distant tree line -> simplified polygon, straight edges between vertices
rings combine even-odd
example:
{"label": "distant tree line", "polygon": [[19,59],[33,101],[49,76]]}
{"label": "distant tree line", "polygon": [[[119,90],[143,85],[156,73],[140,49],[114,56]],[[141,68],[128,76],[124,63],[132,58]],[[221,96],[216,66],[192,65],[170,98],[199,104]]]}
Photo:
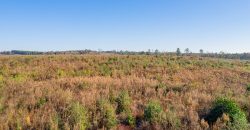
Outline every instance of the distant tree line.
{"label": "distant tree line", "polygon": [[237,53],[233,54],[219,53],[205,53],[200,56],[205,57],[219,58],[232,59],[250,60],[250,53]]}
{"label": "distant tree line", "polygon": [[250,60],[250,53],[226,53],[222,52],[218,53],[204,53],[204,50],[202,49],[199,50],[199,53],[193,53],[188,49],[190,48],[186,48],[184,51],[184,53],[181,53],[180,49],[178,48],[177,47],[176,54],[177,55],[181,56],[180,55],[196,56],[206,57],[217,58],[232,59],[248,60]]}
{"label": "distant tree line", "polygon": [[1,55],[49,55],[68,54],[101,54],[105,53],[110,54],[132,55],[168,55],[187,56],[196,56],[207,57],[218,58],[233,59],[250,60],[250,53],[222,53],[224,52],[216,53],[205,53],[203,49],[201,49],[200,48],[199,53],[192,53],[189,48],[184,49],[184,53],[181,52],[180,48],[177,48],[176,52],[161,52],[158,50],[154,50],[142,51],[136,52],[138,51],[122,51],[124,50],[118,51],[114,50],[110,51],[104,51],[98,50],[100,51],[91,50],[87,49],[83,50],[62,51],[50,51],[46,52],[32,51],[14,50],[10,51],[4,51],[0,52]]}
{"label": "distant tree line", "polygon": [[0,54],[5,55],[51,55],[56,54],[54,55],[59,54],[85,54],[93,52],[97,52],[96,51],[88,50],[81,50],[65,51],[50,51],[46,52],[32,51],[15,50],[14,50],[10,51],[4,51],[0,52]]}
{"label": "distant tree line", "polygon": [[13,50],[11,51],[4,51],[0,52],[0,54],[7,55],[39,55],[43,54],[43,52],[33,51],[27,51],[17,50]]}

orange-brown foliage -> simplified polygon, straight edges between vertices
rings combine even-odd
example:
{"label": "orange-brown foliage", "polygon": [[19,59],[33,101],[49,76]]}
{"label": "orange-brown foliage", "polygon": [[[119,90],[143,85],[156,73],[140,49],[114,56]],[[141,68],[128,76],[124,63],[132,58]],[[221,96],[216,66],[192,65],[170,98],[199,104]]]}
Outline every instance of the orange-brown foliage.
{"label": "orange-brown foliage", "polygon": [[[250,82],[250,71],[247,67],[250,62],[193,57],[160,56],[132,55],[94,55],[62,55],[40,56],[0,56],[0,129],[65,129],[69,128],[80,129],[79,124],[72,124],[69,119],[67,110],[73,102],[79,102],[88,112],[88,129],[101,129],[97,121],[99,117],[96,104],[97,100],[102,99],[108,100],[114,109],[118,106],[112,99],[115,99],[122,90],[127,90],[132,100],[131,107],[132,114],[136,119],[136,126],[127,126],[119,119],[119,115],[116,115],[118,119],[118,125],[113,129],[168,129],[160,124],[150,124],[143,119],[143,114],[146,104],[151,100],[158,100],[166,113],[170,109],[174,111],[181,123],[180,127],[177,128],[169,127],[169,129],[208,129],[208,124],[203,118],[208,113],[215,98],[220,97],[228,97],[234,99],[246,113],[250,113],[250,96],[245,86]],[[211,128],[216,126],[210,126]]]}

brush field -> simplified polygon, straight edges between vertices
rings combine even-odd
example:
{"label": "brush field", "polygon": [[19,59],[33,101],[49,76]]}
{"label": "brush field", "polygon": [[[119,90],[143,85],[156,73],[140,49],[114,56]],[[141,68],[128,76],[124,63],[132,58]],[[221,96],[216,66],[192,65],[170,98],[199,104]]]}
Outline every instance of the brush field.
{"label": "brush field", "polygon": [[0,130],[15,130],[13,129],[23,130],[44,129],[49,130],[66,129],[64,130],[105,129],[119,129],[123,130],[138,129],[158,130],[165,129],[180,130],[233,129],[248,129],[250,117],[250,61],[229,60],[210,58],[202,58],[198,56],[143,55],[90,54],[84,55],[53,55],[31,56],[0,56]]}

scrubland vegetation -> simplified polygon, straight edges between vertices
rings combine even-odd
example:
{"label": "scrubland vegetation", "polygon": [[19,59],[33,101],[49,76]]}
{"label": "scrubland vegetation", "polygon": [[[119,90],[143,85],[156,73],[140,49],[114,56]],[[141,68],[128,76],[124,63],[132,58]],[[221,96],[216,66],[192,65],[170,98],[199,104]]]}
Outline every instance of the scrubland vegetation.
{"label": "scrubland vegetation", "polygon": [[249,129],[250,113],[250,61],[245,61],[205,58],[194,56],[140,55],[92,54],[84,55],[61,55],[17,56],[0,56],[0,130],[11,129],[43,129],[52,130],[63,129],[67,130],[72,129],[78,130],[93,129],[121,129],[125,130],[134,129],[154,129],[158,130],[162,129],[177,130],[207,130],[230,129],[244,130]]}

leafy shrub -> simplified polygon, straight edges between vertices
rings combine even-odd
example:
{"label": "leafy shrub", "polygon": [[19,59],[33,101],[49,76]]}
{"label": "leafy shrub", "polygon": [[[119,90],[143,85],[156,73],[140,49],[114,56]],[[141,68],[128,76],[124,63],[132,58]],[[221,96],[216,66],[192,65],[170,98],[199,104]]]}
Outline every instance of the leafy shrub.
{"label": "leafy shrub", "polygon": [[1,91],[0,93],[0,114],[4,111],[4,107],[1,95]]}
{"label": "leafy shrub", "polygon": [[16,119],[16,130],[22,130],[22,124],[20,120],[21,119]]}
{"label": "leafy shrub", "polygon": [[249,91],[250,91],[250,83],[246,86],[246,90]]}
{"label": "leafy shrub", "polygon": [[0,88],[3,87],[4,81],[4,79],[2,75],[0,75]]}
{"label": "leafy shrub", "polygon": [[4,107],[3,108],[2,99],[2,92],[4,84],[3,77],[4,76],[0,75],[0,114],[2,112]]}
{"label": "leafy shrub", "polygon": [[172,110],[170,110],[168,111],[164,113],[163,113],[162,117],[163,116],[161,121],[160,121],[165,129],[171,129],[169,128],[174,129],[179,129],[181,125],[181,121],[180,120],[177,116],[175,112]]}
{"label": "leafy shrub", "polygon": [[206,120],[210,123],[208,124],[212,124],[216,122],[218,118],[222,117],[222,116],[224,113],[228,115],[230,118],[230,127],[233,129],[237,129],[241,130],[243,129],[247,129],[247,119],[245,113],[242,111],[241,110],[235,102],[229,99],[224,98],[220,98],[216,100],[212,109],[206,118]]}
{"label": "leafy shrub", "polygon": [[72,103],[70,107],[69,108],[69,112],[70,116],[69,119],[69,123],[70,123],[72,128],[76,129],[75,127],[77,127],[77,129],[83,130],[84,130],[88,127],[88,123],[87,112],[85,108],[77,102],[78,103]]}
{"label": "leafy shrub", "polygon": [[83,90],[89,88],[90,85],[86,82],[81,82],[77,84],[77,88],[81,90]]}
{"label": "leafy shrub", "polygon": [[102,76],[111,76],[112,72],[111,68],[108,66],[108,65],[104,64],[100,66],[100,71]]}
{"label": "leafy shrub", "polygon": [[[55,130],[59,129],[61,124],[59,123],[62,123],[60,116],[56,113],[52,114],[54,115],[51,115],[50,125],[50,129]],[[62,127],[61,129],[63,129]]]}
{"label": "leafy shrub", "polygon": [[41,107],[48,101],[47,99],[43,97],[44,98],[40,98],[36,104],[36,107],[40,108]]}
{"label": "leafy shrub", "polygon": [[144,118],[151,123],[155,123],[161,120],[161,115],[163,114],[163,110],[160,104],[158,103],[160,102],[152,101],[146,106],[146,107],[144,111]]}
{"label": "leafy shrub", "polygon": [[11,73],[11,78],[9,78],[16,82],[22,82],[26,80],[27,78],[25,74],[21,73],[13,73],[12,75]]}
{"label": "leafy shrub", "polygon": [[122,91],[119,95],[117,99],[116,100],[116,101],[118,105],[116,111],[118,114],[123,113],[126,117],[126,123],[130,125],[131,126],[133,126],[135,123],[135,119],[132,114],[130,107],[131,103],[131,99],[127,91]]}
{"label": "leafy shrub", "polygon": [[116,117],[115,110],[113,107],[108,101],[101,99],[102,100],[98,100],[97,103],[97,109],[100,113],[101,118],[100,121],[100,122],[104,123],[102,125],[108,129],[110,129],[117,125],[117,121]]}
{"label": "leafy shrub", "polygon": [[159,90],[160,89],[166,87],[166,84],[165,84],[161,82],[157,85],[156,84],[155,91],[158,92]]}
{"label": "leafy shrub", "polygon": [[109,58],[107,63],[109,64],[113,64],[113,63],[118,61],[118,58],[116,57],[111,57]]}
{"label": "leafy shrub", "polygon": [[160,125],[162,129],[179,129],[181,125],[181,123],[180,119],[179,119],[174,111],[169,109],[167,112],[164,112],[163,109],[159,103],[160,102],[155,101],[151,101],[147,106],[144,111],[144,116],[145,120],[150,122],[152,124],[156,124]]}
{"label": "leafy shrub", "polygon": [[122,91],[119,95],[116,101],[117,101],[118,106],[117,107],[117,112],[118,114],[122,112],[126,112],[130,111],[131,99],[129,96],[128,92],[126,91]]}
{"label": "leafy shrub", "polygon": [[126,123],[131,126],[134,126],[135,124],[135,119],[131,112],[132,111],[130,111],[126,113],[127,117],[126,119]]}
{"label": "leafy shrub", "polygon": [[85,69],[83,70],[78,70],[74,72],[73,73],[74,76],[89,76],[93,75],[93,71],[89,69]]}
{"label": "leafy shrub", "polygon": [[116,103],[116,99],[117,100],[114,93],[114,89],[113,91],[112,88],[109,88],[109,95],[108,99],[110,102],[111,103]]}
{"label": "leafy shrub", "polygon": [[65,71],[61,69],[59,69],[58,68],[57,73],[58,78],[65,77],[66,75]]}

